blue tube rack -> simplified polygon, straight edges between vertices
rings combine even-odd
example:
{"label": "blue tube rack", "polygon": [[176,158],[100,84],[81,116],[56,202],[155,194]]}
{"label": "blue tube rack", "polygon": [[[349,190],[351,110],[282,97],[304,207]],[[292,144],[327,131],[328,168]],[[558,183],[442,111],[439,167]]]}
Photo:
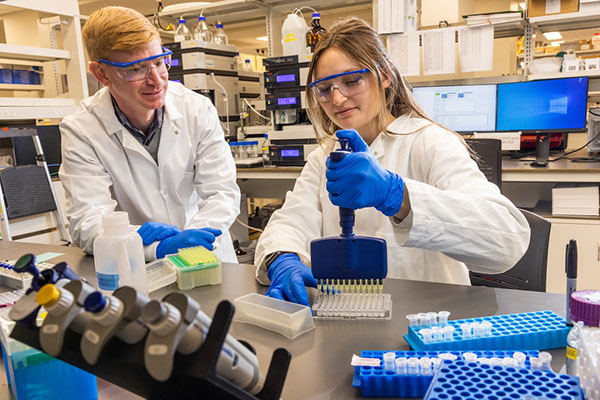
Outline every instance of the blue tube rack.
{"label": "blue tube rack", "polygon": [[[543,350],[566,347],[567,336],[571,328],[567,326],[565,320],[551,311],[539,311],[526,313],[492,316],[448,321],[448,325],[455,326],[453,340],[440,342],[424,343],[423,337],[419,332],[420,328],[409,327],[409,333],[403,337],[413,350],[421,351],[426,350],[500,350],[504,349],[523,350]],[[464,323],[482,322],[487,321],[492,323],[492,335],[475,338],[463,339],[460,325]]]}
{"label": "blue tube rack", "polygon": [[[360,355],[365,358],[376,358],[380,359],[380,367],[360,366],[355,366],[354,370],[353,387],[361,389],[361,397],[390,397],[413,398],[423,398],[435,376],[433,375],[407,374],[397,374],[391,370],[384,370],[383,365],[383,354],[388,351],[367,351],[363,350]],[[451,353],[459,358],[455,361],[463,360],[463,351],[395,351],[396,357],[415,357],[419,358],[426,357],[437,357],[443,353]],[[498,357],[503,358],[508,357],[512,357],[515,351],[472,351],[479,357],[488,357],[486,358]],[[539,356],[539,351],[525,351],[526,358],[525,362],[526,368],[529,368],[529,358]]]}
{"label": "blue tube rack", "polygon": [[463,400],[494,399],[501,400],[524,399],[532,400],[538,399],[583,400],[584,396],[579,385],[579,378],[568,375],[556,374],[550,371],[534,371],[509,367],[481,365],[458,360],[452,363],[443,362],[434,378],[424,400]]}

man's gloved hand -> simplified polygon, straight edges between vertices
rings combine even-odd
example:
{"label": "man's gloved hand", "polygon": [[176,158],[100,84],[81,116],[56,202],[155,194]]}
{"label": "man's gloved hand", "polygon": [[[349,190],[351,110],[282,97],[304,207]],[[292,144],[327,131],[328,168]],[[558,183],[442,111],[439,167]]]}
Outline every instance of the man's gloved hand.
{"label": "man's gloved hand", "polygon": [[308,294],[305,286],[313,287],[317,288],[317,280],[313,277],[311,269],[303,264],[297,255],[292,253],[280,255],[270,266],[266,273],[272,282],[266,294],[267,296],[283,300],[287,300],[310,307],[309,302]]}
{"label": "man's gloved hand", "polygon": [[209,250],[213,250],[213,244],[216,237],[222,234],[221,230],[210,228],[202,228],[200,229],[187,229],[175,235],[163,239],[158,245],[156,251],[156,258],[159,259],[168,254],[176,254],[180,248],[184,248],[198,246],[203,246]]}
{"label": "man's gloved hand", "polygon": [[394,215],[400,210],[404,196],[404,183],[402,178],[398,175],[385,169],[381,166],[357,131],[353,130],[338,130],[336,134],[338,138],[347,138],[353,151],[339,161],[333,161],[328,158],[326,163],[327,169],[326,174],[327,182],[326,187],[329,193],[329,197],[332,203],[337,206],[352,209],[358,209],[368,207],[374,207],[388,217]]}
{"label": "man's gloved hand", "polygon": [[166,238],[177,234],[181,232],[180,229],[175,226],[169,224],[156,222],[146,222],[138,229],[137,233],[141,236],[144,247],[156,241],[161,241]]}

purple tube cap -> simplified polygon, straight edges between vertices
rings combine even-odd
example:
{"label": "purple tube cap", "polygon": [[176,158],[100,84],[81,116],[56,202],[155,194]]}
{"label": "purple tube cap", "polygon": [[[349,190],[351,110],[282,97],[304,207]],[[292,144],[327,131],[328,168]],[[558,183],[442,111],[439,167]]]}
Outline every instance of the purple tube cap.
{"label": "purple tube cap", "polygon": [[570,318],[575,322],[582,321],[586,327],[600,327],[600,291],[594,290],[584,290],[582,291],[576,291],[571,294],[570,307]]}

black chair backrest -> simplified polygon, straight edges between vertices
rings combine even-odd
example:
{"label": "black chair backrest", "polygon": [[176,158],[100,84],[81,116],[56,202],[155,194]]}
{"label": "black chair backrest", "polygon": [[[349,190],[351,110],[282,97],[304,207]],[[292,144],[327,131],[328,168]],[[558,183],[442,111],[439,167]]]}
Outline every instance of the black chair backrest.
{"label": "black chair backrest", "polygon": [[498,139],[465,139],[466,143],[470,146],[479,157],[479,160],[476,160],[480,169],[489,181],[495,183],[502,190],[502,164],[501,141]]}
{"label": "black chair backrest", "polygon": [[530,241],[528,249],[521,259],[509,270],[506,273],[489,275],[472,272],[470,272],[471,284],[479,286],[484,286],[537,291],[546,291],[546,285],[547,261],[551,223],[544,218],[534,213],[524,210],[520,210],[528,221],[531,231]]}
{"label": "black chair backrest", "polygon": [[36,165],[26,165],[28,166],[10,167],[0,169],[0,182],[9,219],[23,217],[56,210],[56,206],[44,167]]}

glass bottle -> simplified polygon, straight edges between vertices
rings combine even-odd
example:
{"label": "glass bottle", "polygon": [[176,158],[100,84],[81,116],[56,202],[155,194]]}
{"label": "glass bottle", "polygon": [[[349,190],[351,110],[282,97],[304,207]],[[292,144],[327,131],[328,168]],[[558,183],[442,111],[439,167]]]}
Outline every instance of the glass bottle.
{"label": "glass bottle", "polygon": [[213,34],[210,30],[206,23],[206,16],[198,16],[198,23],[194,31],[194,40],[201,40],[205,42],[211,43],[213,40]]}
{"label": "glass bottle", "polygon": [[326,30],[320,25],[320,13],[313,13],[311,22],[312,28],[307,32],[306,37],[306,41],[312,52],[314,52],[315,48],[317,44],[321,39]]}
{"label": "glass bottle", "polygon": [[217,23],[216,28],[216,33],[214,34],[213,41],[216,44],[223,44],[227,45],[228,43],[228,38],[224,31],[223,26],[223,24],[219,23]]}
{"label": "glass bottle", "polygon": [[188,28],[187,28],[185,19],[179,19],[179,25],[175,33],[175,37],[174,38],[175,42],[181,42],[192,39],[192,37],[191,33]]}
{"label": "glass bottle", "polygon": [[243,71],[243,64],[241,59],[239,55],[239,52],[236,52],[236,56],[234,57],[235,65],[236,69],[239,71]]}
{"label": "glass bottle", "polygon": [[246,71],[253,71],[252,64],[251,65],[251,60],[247,59],[245,61],[243,70]]}

